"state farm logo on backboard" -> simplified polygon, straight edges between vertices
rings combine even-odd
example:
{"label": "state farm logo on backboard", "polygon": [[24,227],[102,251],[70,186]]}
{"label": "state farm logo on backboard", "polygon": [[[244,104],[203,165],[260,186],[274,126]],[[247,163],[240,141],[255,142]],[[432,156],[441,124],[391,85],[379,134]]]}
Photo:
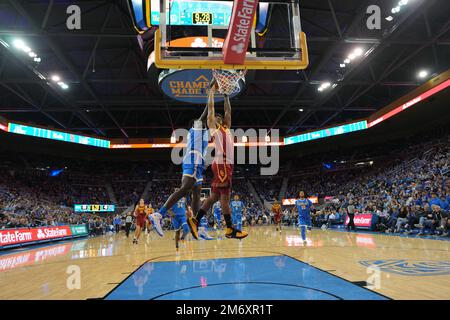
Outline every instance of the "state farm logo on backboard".
{"label": "state farm logo on backboard", "polygon": [[246,54],[246,50],[250,38],[253,22],[258,4],[258,0],[234,0],[232,16],[228,33],[229,31],[222,50],[225,64],[237,64],[241,65],[244,64]]}

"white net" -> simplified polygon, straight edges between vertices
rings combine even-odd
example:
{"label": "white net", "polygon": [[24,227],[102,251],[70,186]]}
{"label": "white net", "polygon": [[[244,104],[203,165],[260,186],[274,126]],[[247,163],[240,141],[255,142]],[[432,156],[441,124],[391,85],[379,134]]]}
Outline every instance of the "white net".
{"label": "white net", "polygon": [[239,92],[240,88],[239,82],[245,77],[247,70],[227,70],[214,69],[212,72],[213,76],[217,82],[218,88],[219,93],[226,95],[231,95],[235,93]]}

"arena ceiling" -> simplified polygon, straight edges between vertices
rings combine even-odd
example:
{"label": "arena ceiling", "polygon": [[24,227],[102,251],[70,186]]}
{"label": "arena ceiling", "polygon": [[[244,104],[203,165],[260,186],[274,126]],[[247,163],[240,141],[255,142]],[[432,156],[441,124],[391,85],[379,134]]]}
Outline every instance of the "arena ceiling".
{"label": "arena ceiling", "polygon": [[[147,55],[140,49],[125,0],[106,1],[2,0],[0,4],[0,39],[9,43],[18,38],[23,39],[41,59],[41,63],[31,64],[29,59],[0,45],[0,115],[8,119],[112,138],[144,138],[169,136],[174,128],[186,127],[190,119],[198,116],[203,107],[175,101],[166,97],[157,86],[156,73],[147,72]],[[248,73],[245,92],[233,101],[233,126],[244,128],[279,128],[284,135],[366,117],[422,84],[434,74],[438,74],[450,68],[450,54],[449,7],[448,0],[410,0],[400,14],[392,15],[391,10],[399,0],[300,0],[302,27],[308,38],[310,65],[305,71],[252,71]],[[79,5],[82,11],[82,29],[70,31],[66,26],[66,7],[72,4]],[[382,30],[369,30],[366,25],[368,5],[378,4],[382,11]],[[344,68],[339,67],[350,53],[358,47],[370,54]],[[56,73],[69,85],[69,89],[63,90],[38,76],[50,77]],[[318,92],[318,86],[327,81],[338,85],[334,88]],[[423,79],[417,77],[419,70],[427,70],[429,75]],[[390,15],[395,17],[391,22],[384,18]]]}

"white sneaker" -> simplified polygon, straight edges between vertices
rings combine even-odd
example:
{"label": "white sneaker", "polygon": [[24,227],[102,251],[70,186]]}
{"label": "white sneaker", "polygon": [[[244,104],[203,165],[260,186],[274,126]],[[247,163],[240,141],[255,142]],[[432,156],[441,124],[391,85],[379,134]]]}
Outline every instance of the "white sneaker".
{"label": "white sneaker", "polygon": [[164,233],[161,224],[162,216],[160,213],[156,212],[155,213],[150,215],[150,218],[154,226],[156,232],[162,237],[164,236]]}

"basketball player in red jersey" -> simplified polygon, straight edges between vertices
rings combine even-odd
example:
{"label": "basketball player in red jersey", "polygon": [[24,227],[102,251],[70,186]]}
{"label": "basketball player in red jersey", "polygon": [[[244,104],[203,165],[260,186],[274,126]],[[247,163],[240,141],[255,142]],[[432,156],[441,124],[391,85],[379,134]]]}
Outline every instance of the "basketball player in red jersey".
{"label": "basketball player in red jersey", "polygon": [[277,231],[279,230],[281,234],[281,218],[282,220],[281,213],[281,207],[277,200],[275,199],[271,208],[274,215],[274,221],[277,227]]}
{"label": "basketball player in red jersey", "polygon": [[230,204],[231,189],[234,158],[234,141],[233,136],[230,130],[231,126],[231,106],[228,96],[225,96],[224,105],[225,113],[223,118],[219,115],[215,115],[214,102],[214,93],[217,87],[217,83],[213,82],[208,98],[208,107],[207,124],[215,146],[215,156],[212,163],[213,179],[211,186],[211,194],[205,201],[194,217],[188,219],[188,224],[194,238],[198,240],[198,228],[200,220],[208,212],[215,202],[220,201],[222,211],[227,227],[224,237],[231,238],[242,239],[248,235],[247,232],[235,229],[232,223]]}
{"label": "basketball player in red jersey", "polygon": [[148,213],[148,209],[146,205],[145,204],[144,199],[140,199],[139,204],[135,206],[134,215],[136,218],[136,226],[135,235],[133,240],[133,244],[138,244],[138,242],[142,229],[145,227],[146,223],[146,218]]}

